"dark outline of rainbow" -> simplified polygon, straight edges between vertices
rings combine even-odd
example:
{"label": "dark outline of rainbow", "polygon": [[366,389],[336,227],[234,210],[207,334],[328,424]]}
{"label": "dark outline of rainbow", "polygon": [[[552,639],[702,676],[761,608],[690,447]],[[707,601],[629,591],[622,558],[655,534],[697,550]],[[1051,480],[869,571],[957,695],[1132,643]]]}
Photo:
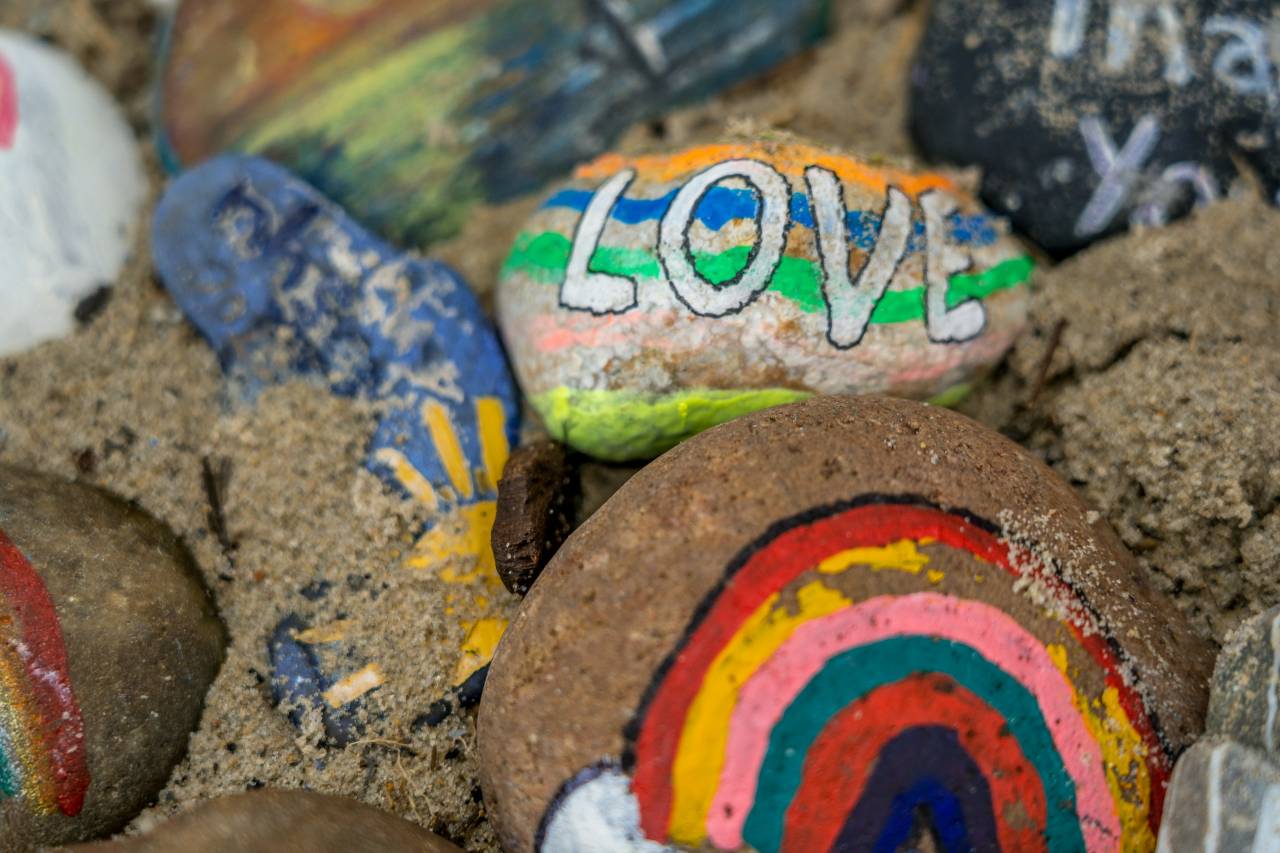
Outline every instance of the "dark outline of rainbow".
{"label": "dark outline of rainbow", "polygon": [[[66,649],[57,614],[43,581],[16,544],[0,528],[0,595],[8,606],[8,617],[16,621],[4,639],[7,654],[0,654],[0,665],[11,665],[16,658],[24,669],[7,680],[12,687],[26,683],[28,707],[11,711],[24,717],[29,730],[37,736],[44,753],[23,755],[22,791],[40,810],[51,811],[54,803],[63,814],[73,818],[81,811],[90,781],[84,739],[83,719],[71,685]],[[38,780],[30,777],[45,763],[52,775],[53,803],[47,802],[37,791]],[[8,768],[11,779],[18,775]]]}
{"label": "dark outline of rainbow", "polygon": [[[896,509],[872,528],[884,541],[848,540],[839,544],[838,548],[881,546],[900,539],[930,537],[949,546],[963,549],[1019,578],[1017,565],[1040,565],[1028,547],[1015,546],[999,539],[999,527],[964,509],[946,509],[920,495],[872,493],[808,510],[776,523],[734,557],[721,580],[702,599],[676,647],[658,667],[633,718],[624,729],[626,745],[622,755],[622,767],[632,778],[632,788],[641,809],[641,828],[647,838],[665,840],[672,807],[671,771],[683,727],[684,715],[646,728],[650,713],[660,701],[669,675],[678,666],[688,669],[695,653],[688,648],[731,583],[751,567],[755,555],[775,545],[780,537],[856,510],[883,507]],[[1117,690],[1121,706],[1147,747],[1146,763],[1151,777],[1151,799],[1147,822],[1155,836],[1175,755],[1159,725],[1157,713],[1147,710],[1139,694],[1139,678],[1135,672],[1131,686],[1120,672],[1128,657],[1086,595],[1069,581],[1048,573],[1037,577],[1058,594],[1066,593],[1093,619],[1099,630],[1086,635],[1072,619],[1065,622],[1075,639],[1105,672],[1105,683]],[[779,582],[771,576],[768,590],[754,592],[748,604],[739,598],[735,626],[771,593],[776,592],[833,552],[829,536],[817,540],[814,553],[797,548],[790,560],[796,571]],[[638,765],[637,754],[646,735],[656,739],[663,758]],[[697,653],[697,672],[703,672],[719,650],[719,646]],[[691,683],[692,691],[677,707],[685,711],[701,680]],[[1014,560],[1016,554],[1029,559]]]}

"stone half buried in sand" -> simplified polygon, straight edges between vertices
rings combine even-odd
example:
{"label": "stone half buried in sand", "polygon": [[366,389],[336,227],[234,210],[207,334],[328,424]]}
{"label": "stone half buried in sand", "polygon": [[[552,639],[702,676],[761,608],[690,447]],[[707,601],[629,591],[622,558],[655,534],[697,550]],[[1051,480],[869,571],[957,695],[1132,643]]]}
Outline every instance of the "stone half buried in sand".
{"label": "stone half buried in sand", "polygon": [[1270,199],[1280,191],[1280,144],[1275,117],[1280,91],[1274,68],[1273,5],[1265,0],[1107,0],[1058,0],[1030,3],[1014,0],[941,0],[932,4],[930,20],[911,77],[911,122],[917,142],[932,160],[983,169],[983,198],[1044,248],[1056,254],[1074,251],[1130,225],[1160,225],[1196,207],[1225,197],[1241,171],[1255,172]]}
{"label": "stone half buried in sand", "polygon": [[1160,853],[1192,851],[1199,853],[1265,853],[1280,849],[1280,770],[1266,754],[1229,739],[1206,738],[1193,746],[1178,759],[1169,794],[1165,817],[1160,829]]}
{"label": "stone half buried in sand", "polygon": [[99,837],[118,830],[155,797],[183,755],[223,656],[226,634],[184,548],[164,525],[98,490],[0,465],[0,849],[24,850]]}
{"label": "stone half buried in sand", "polygon": [[262,154],[291,168],[349,209],[374,231],[404,244],[421,245],[457,230],[472,202],[502,200],[531,191],[609,146],[627,127],[764,71],[813,42],[825,29],[828,0],[443,0],[227,0],[217,3],[183,2],[169,32],[161,102],[161,145],[173,166],[190,166],[226,150]]}
{"label": "stone half buried in sand", "polygon": [[553,436],[600,459],[649,459],[698,431],[742,414],[819,393],[885,393],[926,399],[962,395],[969,382],[1002,356],[1026,322],[1032,261],[995,218],[944,175],[886,168],[796,142],[765,142],[705,146],[662,156],[606,156],[577,170],[573,180],[556,189],[527,223],[502,271],[498,296],[500,323],[521,384]]}
{"label": "stone half buried in sand", "polygon": [[[423,533],[407,561],[414,568],[447,570],[449,579],[479,588],[486,602],[501,585],[494,569],[490,540],[498,481],[518,431],[517,393],[496,333],[464,280],[445,263],[406,256],[363,230],[343,210],[284,169],[260,158],[227,154],[175,178],[156,210],[152,244],[158,272],[177,303],[219,354],[233,402],[250,402],[268,384],[302,378],[320,382],[337,394],[371,400],[379,417],[366,457],[367,468],[432,516],[432,527]],[[464,618],[487,619],[485,611]]]}
{"label": "stone half buried in sand", "polygon": [[76,853],[261,853],[352,853],[356,851],[377,851],[381,853],[462,853],[454,844],[406,820],[351,799],[298,790],[266,789],[217,798],[169,820],[147,834],[72,848]]}
{"label": "stone half buried in sand", "polygon": [[128,256],[146,184],[134,135],[108,93],[66,55],[26,35],[0,29],[0,327],[0,358],[68,333],[74,326],[77,305],[103,287],[112,285]]}
{"label": "stone half buried in sand", "polygon": [[1207,730],[1210,735],[1230,739],[1275,758],[1280,751],[1280,667],[1280,607],[1275,607],[1244,622],[1228,638],[1216,662],[1211,688]]}
{"label": "stone half buried in sand", "polygon": [[685,442],[641,471],[567,540],[534,586],[497,652],[480,712],[481,779],[500,840],[508,851],[629,850],[903,850],[1153,850],[1172,759],[1202,731],[1211,656],[1170,603],[1153,592],[1115,535],[1044,464],[1006,439],[951,411],[890,397],[820,397],[736,419]]}

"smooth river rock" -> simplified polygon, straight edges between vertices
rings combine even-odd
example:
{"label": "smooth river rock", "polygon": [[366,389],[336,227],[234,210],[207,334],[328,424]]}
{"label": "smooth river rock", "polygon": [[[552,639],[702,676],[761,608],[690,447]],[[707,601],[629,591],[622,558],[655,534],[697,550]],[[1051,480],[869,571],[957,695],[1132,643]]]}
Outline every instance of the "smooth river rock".
{"label": "smooth river rock", "polygon": [[1196,744],[1178,759],[1166,805],[1165,818],[1160,828],[1159,853],[1268,853],[1280,849],[1280,771],[1267,755],[1230,740],[1208,738]]}
{"label": "smooth river rock", "polygon": [[931,5],[931,18],[911,77],[912,127],[923,152],[938,162],[980,166],[984,173],[983,198],[1049,252],[1068,253],[1132,224],[1157,225],[1224,196],[1241,171],[1256,171],[1269,199],[1280,191],[1280,151],[1275,112],[1280,96],[1275,67],[1273,6],[1264,0],[1056,0],[1032,3],[1011,0],[939,0]]}
{"label": "smooth river rock", "polygon": [[1217,659],[1212,681],[1207,727],[1209,735],[1224,737],[1275,757],[1280,742],[1280,653],[1280,607],[1275,607],[1244,622],[1228,638]]}
{"label": "smooth river rock", "polygon": [[1151,851],[1155,846],[1160,803],[1176,755],[1202,731],[1212,656],[1170,603],[1154,591],[1111,529],[1038,459],[999,435],[949,410],[891,398],[820,397],[736,419],[686,442],[640,471],[566,542],[534,585],[495,656],[479,717],[481,780],[500,840],[508,851],[609,851],[886,849]]}
{"label": "smooth river rock", "polygon": [[416,0],[189,0],[180,6],[169,35],[158,121],[161,151],[173,168],[194,165],[227,149],[263,155],[290,168],[346,207],[372,230],[401,244],[419,246],[457,230],[471,205],[480,200],[500,201],[531,191],[605,149],[627,128],[765,71],[815,41],[824,31],[829,5],[823,0]]}
{"label": "smooth river rock", "polygon": [[945,175],[896,170],[792,141],[716,144],[653,157],[609,155],[578,169],[573,180],[556,189],[526,224],[501,274],[498,296],[500,325],[522,387],[554,437],[598,458],[615,461],[651,458],[702,429],[747,412],[821,393],[886,393],[919,398],[954,397],[1005,352],[1026,322],[1032,262],[1005,227]]}
{"label": "smooth river rock", "polygon": [[211,800],[166,822],[145,835],[69,848],[76,853],[265,853],[462,853],[460,848],[413,823],[351,799],[297,790],[264,789]]}
{"label": "smooth river rock", "polygon": [[154,798],[183,754],[223,657],[226,635],[185,548],[165,525],[96,489],[0,465],[0,716],[0,850],[20,850],[95,838],[118,830]]}
{"label": "smooth river rock", "polygon": [[65,54],[29,36],[9,30],[0,31],[0,358],[64,335],[74,328],[77,305],[103,287],[113,285],[130,251],[147,185],[136,139],[108,93]]}

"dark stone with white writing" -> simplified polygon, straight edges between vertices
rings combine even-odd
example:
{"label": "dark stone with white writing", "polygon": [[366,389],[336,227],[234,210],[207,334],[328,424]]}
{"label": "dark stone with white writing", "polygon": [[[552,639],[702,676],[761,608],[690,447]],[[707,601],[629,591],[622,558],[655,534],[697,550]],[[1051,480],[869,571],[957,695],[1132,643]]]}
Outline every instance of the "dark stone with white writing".
{"label": "dark stone with white writing", "polygon": [[1255,0],[1107,0],[1062,0],[1040,3],[938,0],[912,73],[912,124],[917,141],[931,159],[984,169],[983,197],[1050,252],[1065,254],[1133,224],[1158,225],[1223,195],[1238,172],[1236,158],[1258,172],[1271,197],[1280,185],[1280,155],[1274,124],[1280,92],[1270,60],[1271,5]]}
{"label": "dark stone with white writing", "polygon": [[496,569],[508,591],[520,595],[526,594],[540,572],[571,531],[574,499],[577,488],[577,480],[565,446],[548,438],[517,449],[510,458],[500,481],[493,541]]}
{"label": "dark stone with white writing", "polygon": [[1193,850],[1205,853],[1236,853],[1240,851],[1272,851],[1280,848],[1280,770],[1262,753],[1230,740],[1205,739],[1198,742],[1179,758],[1172,778],[1159,835],[1159,850],[1174,853]]}

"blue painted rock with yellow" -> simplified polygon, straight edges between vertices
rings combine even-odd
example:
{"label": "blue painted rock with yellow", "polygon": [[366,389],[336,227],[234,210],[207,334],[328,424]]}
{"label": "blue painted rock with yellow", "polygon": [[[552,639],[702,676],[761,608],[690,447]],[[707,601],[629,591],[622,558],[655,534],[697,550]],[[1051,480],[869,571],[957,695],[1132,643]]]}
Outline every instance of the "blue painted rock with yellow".
{"label": "blue painted rock with yellow", "polygon": [[760,73],[815,41],[826,27],[827,0],[262,0],[189,0],[180,6],[168,32],[159,119],[161,150],[172,167],[191,166],[226,150],[261,154],[287,166],[350,210],[373,231],[405,244],[420,245],[457,230],[472,202],[504,200],[532,190],[607,147],[628,127]]}
{"label": "blue painted rock with yellow", "polygon": [[523,389],[554,437],[600,459],[649,459],[698,431],[750,411],[816,394],[883,393],[926,399],[953,400],[1005,352],[1026,323],[1032,262],[1007,228],[945,175],[890,168],[789,140],[711,145],[662,155],[635,157],[608,155],[578,169],[573,180],[557,188],[528,221],[502,271],[498,295],[500,324]]}
{"label": "blue painted rock with yellow", "polygon": [[[444,263],[407,257],[370,235],[321,194],[280,167],[260,159],[228,154],[175,179],[156,210],[152,244],[158,271],[177,303],[219,354],[232,400],[247,403],[272,383],[303,377],[326,384],[334,393],[374,400],[380,415],[367,452],[366,466],[394,489],[423,506],[432,518],[404,563],[413,568],[439,570],[444,580],[475,588],[476,625],[491,626],[486,607],[494,607],[493,591],[499,589],[490,542],[498,481],[518,429],[517,393],[494,329],[463,279]],[[271,641],[272,652],[285,669],[277,676],[293,686],[276,698],[326,693],[343,672],[308,672],[306,649],[289,645],[281,634]],[[461,684],[487,662],[490,644],[476,661],[468,650],[454,677]],[[329,721],[331,738],[345,741],[353,730],[347,723]]]}
{"label": "blue painted rock with yellow", "polygon": [[479,716],[480,782],[505,851],[845,851],[849,850],[1152,851],[1173,759],[1202,732],[1211,655],[1173,604],[1155,591],[1114,533],[1033,454],[955,412],[910,401],[866,396],[818,398],[741,417],[689,440],[640,471],[566,541],[534,585],[494,657]]}
{"label": "blue painted rock with yellow", "polygon": [[70,333],[75,326],[77,307],[101,288],[114,284],[132,248],[148,186],[135,135],[109,94],[67,55],[28,35],[0,29],[0,358]]}

